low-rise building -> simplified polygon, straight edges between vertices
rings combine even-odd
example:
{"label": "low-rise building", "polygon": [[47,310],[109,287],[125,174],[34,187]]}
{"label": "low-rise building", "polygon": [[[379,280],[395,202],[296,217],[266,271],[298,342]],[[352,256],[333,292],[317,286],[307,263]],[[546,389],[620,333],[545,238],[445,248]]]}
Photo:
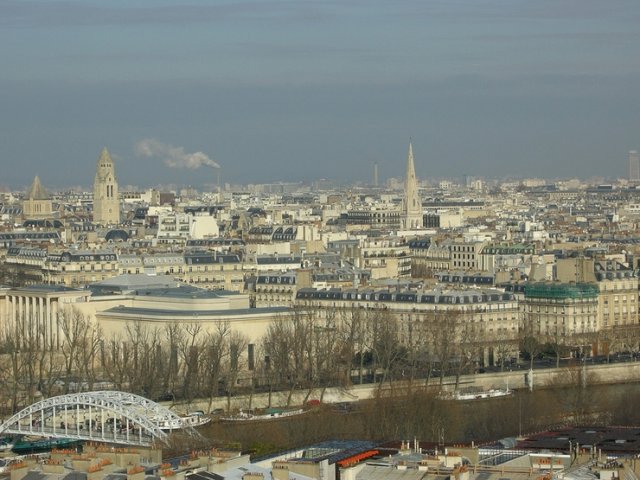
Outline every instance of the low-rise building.
{"label": "low-rise building", "polygon": [[369,238],[364,240],[360,249],[361,261],[360,267],[371,271],[371,279],[410,277],[411,273],[411,259],[409,246],[403,238],[391,237],[384,237],[382,238]]}
{"label": "low-rise building", "polygon": [[429,342],[434,340],[433,327],[457,330],[450,336],[452,342],[467,341],[474,338],[477,361],[481,364],[493,364],[498,362],[498,353],[494,352],[497,342],[501,342],[502,356],[516,352],[520,319],[518,302],[512,294],[494,288],[451,287],[426,290],[323,289],[309,288],[299,289],[296,295],[296,306],[316,311],[321,317],[338,317],[337,313],[358,310],[372,316],[379,314],[390,315],[398,322],[398,338],[401,343]]}
{"label": "low-rise building", "polygon": [[451,252],[447,245],[440,245],[432,239],[424,238],[418,238],[408,242],[411,256],[413,276],[432,276],[434,272],[443,271],[448,271],[451,267]]}
{"label": "low-rise building", "polygon": [[186,283],[194,284],[211,289],[224,289],[232,291],[242,291],[244,286],[245,274],[247,269],[251,270],[250,266],[242,262],[238,254],[219,254],[218,252],[196,251],[191,251],[184,254],[184,266],[183,271],[179,278]]}
{"label": "low-rise building", "polygon": [[298,271],[278,272],[265,272],[257,274],[252,280],[251,292],[253,299],[252,304],[258,307],[270,307],[277,306],[292,307],[294,303],[296,293],[299,288],[304,287],[309,287],[311,284],[311,270],[296,270]]}
{"label": "low-rise building", "polygon": [[548,338],[552,340],[565,341],[568,337],[585,334],[594,334],[598,329],[598,285],[590,283],[576,283],[544,282],[526,284],[524,298],[522,302],[524,331],[529,333],[540,339]]}

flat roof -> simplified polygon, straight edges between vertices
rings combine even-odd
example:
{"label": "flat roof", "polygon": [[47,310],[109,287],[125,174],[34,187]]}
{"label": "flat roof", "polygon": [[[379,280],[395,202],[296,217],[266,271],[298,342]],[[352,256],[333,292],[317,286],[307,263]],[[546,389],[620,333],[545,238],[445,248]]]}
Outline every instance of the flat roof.
{"label": "flat roof", "polygon": [[27,292],[32,291],[48,293],[57,293],[72,292],[81,293],[86,291],[83,289],[67,287],[63,285],[56,285],[40,284],[38,285],[33,285],[22,287],[12,287],[11,290],[18,291],[22,291]]}
{"label": "flat roof", "polygon": [[178,286],[178,282],[171,276],[163,276],[140,274],[123,274],[93,283],[89,286],[105,287],[134,288],[148,287],[146,288]]}
{"label": "flat roof", "polygon": [[568,451],[570,443],[574,449],[577,443],[582,448],[588,448],[594,445],[605,453],[640,454],[640,427],[586,427],[576,427],[552,430],[527,437],[525,440],[519,441],[516,448],[531,450],[543,450]]}
{"label": "flat roof", "polygon": [[217,310],[191,310],[159,309],[116,306],[98,313],[98,315],[109,313],[128,315],[167,317],[183,316],[196,318],[203,317],[253,315],[281,313],[292,310],[288,307],[274,307],[252,308],[231,309]]}

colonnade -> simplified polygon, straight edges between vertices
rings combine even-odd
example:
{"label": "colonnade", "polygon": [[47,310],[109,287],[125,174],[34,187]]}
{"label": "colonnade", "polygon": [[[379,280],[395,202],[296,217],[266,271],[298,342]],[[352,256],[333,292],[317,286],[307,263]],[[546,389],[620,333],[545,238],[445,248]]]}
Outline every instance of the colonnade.
{"label": "colonnade", "polygon": [[28,343],[36,347],[60,348],[60,327],[59,323],[60,305],[59,298],[44,295],[34,295],[23,292],[16,292],[10,289],[5,295],[4,316],[4,323],[15,335],[16,348],[24,348]]}

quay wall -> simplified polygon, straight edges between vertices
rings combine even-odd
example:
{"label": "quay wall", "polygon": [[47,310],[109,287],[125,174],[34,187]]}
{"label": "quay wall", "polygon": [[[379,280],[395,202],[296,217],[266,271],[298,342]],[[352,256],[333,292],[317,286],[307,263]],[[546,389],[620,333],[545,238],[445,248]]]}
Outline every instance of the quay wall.
{"label": "quay wall", "polygon": [[[605,384],[614,384],[640,382],[640,362],[624,362],[620,363],[539,369],[533,370],[533,389],[566,385],[570,383]],[[290,406],[301,406],[308,395],[308,400],[322,398],[323,403],[351,402],[374,398],[379,388],[378,384],[352,385],[347,388],[327,388],[322,396],[322,389],[314,389],[309,395],[307,390],[297,390],[292,393]],[[471,387],[486,390],[493,388],[526,389],[529,370],[522,368],[510,371],[465,375],[460,377],[459,388]],[[264,408],[270,405],[267,392],[251,395],[240,395],[231,397],[229,404],[226,397],[215,397],[211,402],[207,399],[196,400],[188,407],[192,410],[199,409],[206,412],[218,408],[234,410],[253,408]],[[271,407],[286,407],[289,394],[288,390],[271,393]],[[387,383],[383,388],[387,389],[391,388],[401,393],[409,388],[408,382],[395,382],[390,387]],[[455,387],[455,377],[444,377],[443,390],[453,391]],[[417,380],[412,383],[413,388],[425,387],[425,380]],[[438,388],[439,378],[432,378],[428,385]],[[176,410],[181,411],[181,405],[175,405]]]}

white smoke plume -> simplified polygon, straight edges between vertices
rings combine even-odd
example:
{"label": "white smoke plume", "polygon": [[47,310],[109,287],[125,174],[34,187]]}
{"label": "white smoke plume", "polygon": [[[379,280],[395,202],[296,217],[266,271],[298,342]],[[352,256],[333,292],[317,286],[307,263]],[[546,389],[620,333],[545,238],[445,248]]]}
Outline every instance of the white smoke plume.
{"label": "white smoke plume", "polygon": [[183,147],[176,147],[166,144],[154,139],[144,139],[135,144],[135,152],[137,156],[149,158],[154,157],[161,159],[168,166],[172,168],[181,168],[196,169],[202,166],[208,166],[214,168],[220,168],[220,165],[203,152],[187,153]]}

